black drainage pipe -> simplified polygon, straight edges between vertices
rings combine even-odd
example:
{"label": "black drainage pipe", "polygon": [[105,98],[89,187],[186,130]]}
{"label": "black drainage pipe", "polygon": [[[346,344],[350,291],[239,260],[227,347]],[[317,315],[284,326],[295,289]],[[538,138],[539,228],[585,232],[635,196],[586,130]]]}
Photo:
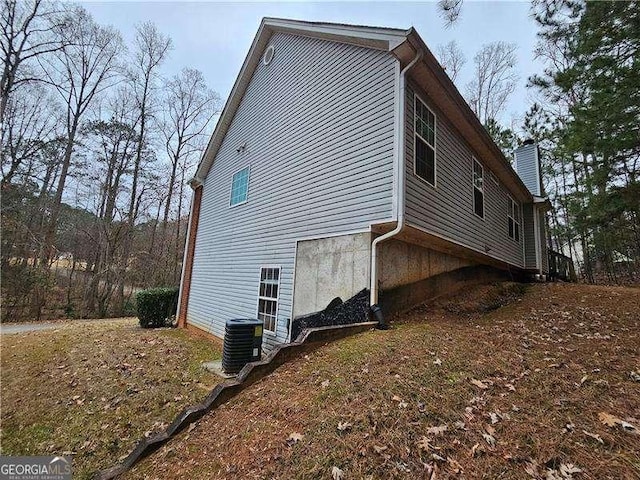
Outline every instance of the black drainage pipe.
{"label": "black drainage pipe", "polygon": [[376,327],[376,328],[381,330],[385,330],[389,329],[389,325],[385,322],[384,316],[381,307],[377,304],[375,304],[371,306],[371,311],[374,317],[374,318],[378,323]]}

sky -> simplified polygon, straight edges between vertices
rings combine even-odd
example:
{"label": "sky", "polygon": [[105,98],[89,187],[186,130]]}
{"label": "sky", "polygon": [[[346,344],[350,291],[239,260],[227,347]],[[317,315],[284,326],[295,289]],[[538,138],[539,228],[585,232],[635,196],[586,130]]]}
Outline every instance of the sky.
{"label": "sky", "polygon": [[162,70],[165,75],[172,75],[185,67],[197,68],[202,71],[210,87],[219,93],[222,99],[226,100],[263,17],[268,16],[314,21],[322,21],[399,28],[415,27],[428,46],[435,52],[437,45],[456,40],[468,60],[456,83],[461,87],[470,80],[474,55],[483,44],[499,40],[517,43],[519,83],[501,120],[508,126],[522,118],[531,102],[526,86],[527,78],[542,68],[533,55],[536,38],[536,26],[530,15],[530,2],[484,1],[465,0],[460,20],[453,26],[447,28],[438,13],[436,2],[411,3],[407,2],[305,2],[301,1],[281,3],[257,2],[191,2],[169,1],[119,2],[83,2],[85,7],[99,23],[113,26],[121,32],[127,44],[131,44],[136,24],[146,21],[153,21],[161,31],[172,38],[174,47]]}

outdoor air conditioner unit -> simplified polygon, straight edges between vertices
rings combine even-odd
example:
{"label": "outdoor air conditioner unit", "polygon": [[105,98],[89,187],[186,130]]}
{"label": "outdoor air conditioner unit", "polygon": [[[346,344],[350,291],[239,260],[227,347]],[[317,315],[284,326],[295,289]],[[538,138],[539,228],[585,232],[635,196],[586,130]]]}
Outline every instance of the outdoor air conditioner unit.
{"label": "outdoor air conditioner unit", "polygon": [[248,363],[253,361],[260,360],[262,352],[263,321],[256,319],[234,319],[226,321],[223,350],[222,367],[223,371],[228,374],[236,374]]}

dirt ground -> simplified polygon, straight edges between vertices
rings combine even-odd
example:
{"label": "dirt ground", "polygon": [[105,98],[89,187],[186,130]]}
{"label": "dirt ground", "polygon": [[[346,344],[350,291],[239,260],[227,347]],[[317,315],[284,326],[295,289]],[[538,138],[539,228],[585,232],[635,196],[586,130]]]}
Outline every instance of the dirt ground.
{"label": "dirt ground", "polygon": [[424,306],[398,318],[390,331],[371,331],[324,346],[284,366],[251,387],[135,467],[126,479],[320,479],[456,478],[477,479],[640,479],[640,289],[560,284],[502,285],[471,290],[453,299]]}
{"label": "dirt ground", "polygon": [[74,478],[88,478],[97,470],[110,467],[120,458],[128,454],[143,434],[163,428],[183,407],[199,402],[218,379],[200,367],[202,361],[220,358],[220,348],[208,341],[191,337],[181,329],[140,329],[135,318],[99,321],[61,322],[52,330],[0,336],[1,375],[0,380],[1,415],[0,444],[3,455],[40,455],[73,454]]}

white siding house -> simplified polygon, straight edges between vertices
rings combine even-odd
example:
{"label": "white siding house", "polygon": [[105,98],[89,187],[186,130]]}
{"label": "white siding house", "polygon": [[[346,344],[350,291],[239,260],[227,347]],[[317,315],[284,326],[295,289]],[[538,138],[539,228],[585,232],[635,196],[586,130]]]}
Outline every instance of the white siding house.
{"label": "white siding house", "polygon": [[[348,298],[364,289],[371,289],[371,303],[377,303],[377,290],[404,285],[463,266],[489,264],[502,269],[542,274],[539,235],[534,235],[533,217],[540,219],[538,202],[487,135],[415,31],[264,19],[192,182],[194,194],[180,296],[179,323],[223,338],[226,319],[259,317],[265,324],[264,349],[291,339],[292,319],[322,309],[334,297]],[[404,256],[421,257],[424,266],[416,271],[393,262]],[[483,200],[481,216],[475,202]]]}

